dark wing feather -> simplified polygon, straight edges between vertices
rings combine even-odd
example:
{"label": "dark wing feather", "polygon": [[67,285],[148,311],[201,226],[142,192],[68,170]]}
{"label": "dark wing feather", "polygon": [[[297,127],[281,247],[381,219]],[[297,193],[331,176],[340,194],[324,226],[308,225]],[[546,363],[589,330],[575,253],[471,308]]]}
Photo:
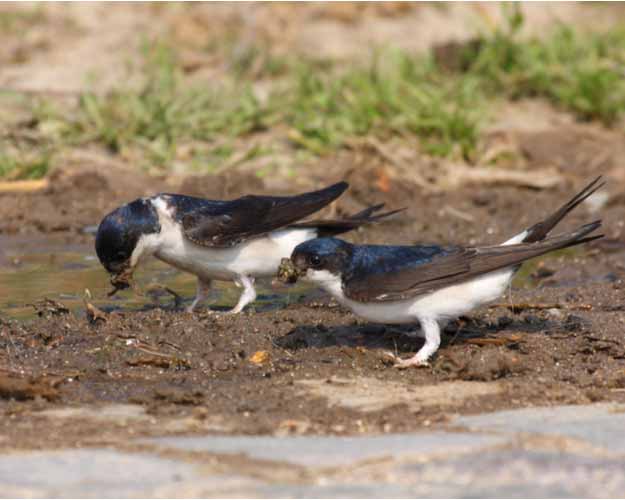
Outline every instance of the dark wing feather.
{"label": "dark wing feather", "polygon": [[[472,249],[457,247],[442,249],[438,254],[423,260],[419,259],[411,265],[403,266],[389,272],[379,271],[385,267],[385,262],[376,262],[375,267],[358,268],[348,277],[344,281],[343,291],[348,298],[363,302],[371,302],[393,300],[415,296],[433,289],[435,284],[466,273],[470,271],[469,262],[471,256],[476,252]],[[417,252],[419,247],[414,247]]]}
{"label": "dark wing feather", "polygon": [[321,190],[290,197],[277,197],[249,195],[229,202],[224,203],[217,207],[212,206],[199,208],[186,214],[182,219],[183,232],[187,238],[197,244],[209,247],[231,247],[251,237],[261,235],[291,224],[319,210],[340,196],[348,186],[344,181]]}
{"label": "dark wing feather", "polygon": [[474,248],[459,248],[454,251],[441,253],[425,263],[381,274],[374,269],[367,273],[360,270],[344,281],[343,291],[348,298],[362,302],[385,302],[412,298],[442,288],[460,283],[490,272],[518,265],[524,261],[552,251],[587,242],[602,237],[602,235],[585,237],[599,227],[602,223],[598,221],[583,226],[576,231],[537,242]]}

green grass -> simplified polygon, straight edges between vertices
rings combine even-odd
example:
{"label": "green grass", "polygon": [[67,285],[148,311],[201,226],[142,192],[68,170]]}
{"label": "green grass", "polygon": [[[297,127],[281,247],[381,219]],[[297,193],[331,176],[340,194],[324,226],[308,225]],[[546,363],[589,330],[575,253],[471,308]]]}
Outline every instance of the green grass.
{"label": "green grass", "polygon": [[253,132],[265,127],[266,110],[261,106],[250,91],[245,88],[230,89],[190,88],[181,85],[181,76],[172,51],[160,44],[146,51],[145,84],[140,90],[120,89],[103,96],[88,93],[81,96],[77,118],[68,130],[68,136],[82,142],[89,141],[102,143],[115,154],[132,145],[143,150],[152,164],[164,167],[175,157],[176,148],[179,143],[192,140],[210,140],[219,135],[234,137]]}
{"label": "green grass", "polygon": [[[150,163],[164,167],[175,158],[177,147],[186,141],[210,141],[223,137],[242,137],[278,124],[290,130],[289,136],[297,146],[321,154],[343,145],[352,137],[369,135],[413,134],[423,138],[423,149],[434,154],[447,155],[455,151],[466,156],[474,148],[478,133],[480,99],[474,77],[452,78],[437,71],[429,59],[419,60],[397,52],[384,53],[384,67],[379,64],[382,56],[368,67],[354,66],[342,71],[314,62],[281,62],[280,70],[287,75],[287,83],[276,90],[263,102],[256,98],[248,81],[225,88],[190,87],[183,85],[173,52],[162,45],[147,51],[145,70],[145,84],[140,90],[120,89],[104,96],[85,94],[81,96],[77,116],[66,129],[65,137],[70,141],[101,143],[116,154],[130,147],[142,149]],[[240,66],[233,69],[239,75],[246,72]],[[276,63],[270,58],[266,58],[272,69]]]}
{"label": "green grass", "polygon": [[512,98],[541,96],[547,98],[557,106],[571,111],[584,120],[599,120],[608,126],[613,124],[622,116],[625,109],[625,81],[623,77],[625,68],[625,28],[614,29],[606,33],[583,33],[561,24],[544,39],[521,40],[520,31],[523,25],[523,18],[518,4],[514,4],[508,14],[505,26],[478,40],[478,49],[466,52],[464,64],[468,69],[466,74],[473,74],[480,77],[488,90]]}
{"label": "green grass", "polygon": [[21,155],[11,155],[3,152],[0,156],[0,179],[21,180],[38,179],[44,177],[49,170],[50,166],[50,157],[46,154],[40,154],[26,158]]}
{"label": "green grass", "polygon": [[[524,20],[518,3],[506,7],[506,24],[460,48],[461,64],[450,70],[432,54],[411,55],[389,49],[381,50],[367,63],[340,63],[279,58],[258,47],[232,55],[229,77],[219,85],[209,82],[201,86],[186,84],[174,50],[160,43],[144,46],[143,84],[137,88],[122,86],[107,95],[83,94],[74,113],[67,113],[42,104],[34,115],[55,148],[78,144],[100,144],[115,154],[138,153],[145,165],[165,169],[182,160],[191,171],[214,171],[260,156],[271,156],[272,148],[251,146],[244,155],[239,145],[259,131],[275,131],[275,141],[286,142],[309,154],[322,155],[351,143],[354,138],[372,136],[385,140],[394,136],[416,138],[425,154],[471,159],[480,137],[480,126],[487,120],[492,100],[542,96],[583,120],[598,120],[611,127],[619,122],[625,110],[625,29],[589,35],[561,26],[540,40],[521,38]],[[260,99],[253,90],[255,82],[272,80],[270,95]],[[19,167],[25,176],[39,175],[50,161]],[[0,176],[16,170],[15,160],[0,157]]]}
{"label": "green grass", "polygon": [[463,155],[468,155],[475,146],[478,130],[481,96],[472,77],[452,78],[437,71],[429,59],[416,59],[405,54],[389,51],[379,56],[367,67],[352,67],[339,74],[318,72],[312,66],[302,65],[299,69],[296,81],[283,99],[288,105],[283,116],[285,122],[296,131],[299,144],[316,152],[322,152],[343,145],[348,138],[373,134],[378,135],[413,134],[422,138],[424,149],[433,154],[448,155],[458,148]]}

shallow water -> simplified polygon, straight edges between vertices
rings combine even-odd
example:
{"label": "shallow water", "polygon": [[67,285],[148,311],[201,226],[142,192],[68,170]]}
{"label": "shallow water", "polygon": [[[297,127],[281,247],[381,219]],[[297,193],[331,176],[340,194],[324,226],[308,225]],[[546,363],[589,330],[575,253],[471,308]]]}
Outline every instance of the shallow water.
{"label": "shallow water", "polygon": [[[91,245],[82,245],[54,243],[44,240],[0,237],[0,314],[17,319],[29,319],[37,316],[32,303],[47,298],[60,302],[75,312],[84,311],[85,290],[89,290],[91,297],[90,302],[106,311],[117,309],[134,310],[150,308],[158,304],[162,307],[174,307],[174,297],[163,290],[154,290],[142,295],[129,290],[121,291],[111,298],[106,295],[113,288],[109,283],[109,276],[100,264]],[[138,269],[135,278],[140,290],[150,290],[155,283],[172,289],[183,298],[182,308],[193,300],[196,287],[196,278],[173,268],[154,259],[148,259]],[[258,297],[254,307],[258,310],[277,308],[299,299],[311,290],[305,283],[292,286],[272,286],[270,280],[261,280],[257,285]],[[212,293],[204,305],[216,309],[226,309],[235,305],[241,292],[233,283],[215,281]]]}
{"label": "shallow water", "polygon": [[[36,311],[32,304],[45,298],[57,300],[76,313],[84,311],[85,290],[89,290],[91,297],[90,302],[105,311],[118,310],[141,310],[156,307],[175,308],[174,296],[162,290],[155,289],[154,284],[167,287],[179,294],[184,301],[178,307],[183,308],[194,299],[197,278],[189,274],[181,272],[153,258],[143,262],[135,274],[135,280],[141,293],[131,290],[120,291],[113,298],[106,295],[112,290],[108,275],[99,263],[92,244],[80,244],[52,242],[45,238],[4,237],[0,238],[0,315],[22,320],[36,317]],[[258,298],[253,307],[257,310],[268,310],[283,307],[313,293],[312,285],[301,283],[292,286],[272,285],[271,280],[260,280],[257,285]],[[526,262],[516,275],[513,284],[513,288],[533,288],[542,284],[532,276],[541,264],[547,267],[552,259],[574,257],[581,249],[566,249]],[[215,281],[209,298],[204,305],[216,310],[225,310],[235,305],[241,292],[233,283]],[[578,286],[591,281],[610,281],[610,276],[597,275],[591,280],[580,281],[576,279],[572,282],[561,279],[555,283],[551,282],[548,286]]]}

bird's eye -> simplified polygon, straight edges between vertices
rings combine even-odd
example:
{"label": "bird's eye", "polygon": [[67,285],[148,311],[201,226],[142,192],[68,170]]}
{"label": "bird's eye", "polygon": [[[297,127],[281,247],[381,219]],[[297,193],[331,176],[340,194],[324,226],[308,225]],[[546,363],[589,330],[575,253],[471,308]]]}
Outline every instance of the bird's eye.
{"label": "bird's eye", "polygon": [[320,266],[321,264],[321,259],[320,257],[316,255],[312,255],[310,258],[310,262],[311,266],[316,267]]}

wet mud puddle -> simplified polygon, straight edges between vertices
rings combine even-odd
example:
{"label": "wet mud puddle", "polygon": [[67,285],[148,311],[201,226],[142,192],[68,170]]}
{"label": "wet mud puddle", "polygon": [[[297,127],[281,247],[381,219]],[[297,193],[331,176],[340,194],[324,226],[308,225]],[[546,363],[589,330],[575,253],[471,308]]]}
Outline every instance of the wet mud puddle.
{"label": "wet mud puddle", "polygon": [[[60,302],[74,313],[84,310],[84,300],[88,289],[89,301],[104,311],[121,310],[147,310],[157,307],[165,309],[183,309],[193,301],[196,289],[196,278],[190,274],[179,271],[153,258],[147,259],[134,275],[139,289],[119,292],[111,298],[107,295],[112,289],[108,275],[100,264],[91,244],[52,243],[43,238],[0,237],[0,312],[15,319],[31,319],[37,315],[35,305],[46,298]],[[307,297],[316,296],[311,284],[301,283],[286,286],[267,279],[259,281],[257,285],[258,297],[253,307],[258,311],[276,310]],[[513,287],[532,288],[539,284],[550,286],[578,286],[585,284],[578,279],[550,282],[549,260],[561,257],[572,257],[576,254],[575,250],[564,250],[526,263],[514,279]],[[215,281],[210,297],[202,306],[217,310],[227,310],[235,305],[241,292],[233,283]],[[600,275],[586,281],[610,282],[610,276]],[[168,289],[179,296],[174,296]]]}
{"label": "wet mud puddle", "polygon": [[[113,297],[106,296],[113,289],[109,283],[109,277],[98,261],[92,245],[52,243],[43,239],[33,239],[0,237],[0,312],[8,317],[25,320],[37,316],[35,305],[46,298],[59,302],[75,313],[84,310],[84,300],[87,289],[91,296],[90,302],[105,311],[120,310],[147,310],[157,307],[168,309],[184,309],[194,298],[196,287],[196,278],[189,274],[181,272],[152,258],[145,261],[135,275],[139,293],[131,290],[119,292]],[[282,308],[308,294],[312,289],[305,284],[290,286],[278,285],[268,280],[260,280],[257,286],[258,297],[253,307],[259,311]],[[215,281],[209,299],[201,306],[219,310],[227,310],[235,305],[241,292],[233,283]],[[165,289],[173,290],[179,297],[175,297]]]}
{"label": "wet mud puddle", "polygon": [[[84,446],[85,442],[112,445],[134,438],[180,434],[270,434],[351,435],[411,432],[447,423],[454,415],[474,414],[512,408],[611,401],[625,402],[625,346],[623,339],[622,287],[606,278],[619,271],[623,253],[600,254],[602,261],[582,254],[560,255],[528,263],[502,303],[483,308],[449,326],[430,369],[396,371],[384,353],[390,351],[405,358],[415,354],[420,341],[393,328],[364,322],[343,309],[324,302],[313,288],[273,287],[268,280],[259,284],[259,299],[253,307],[262,314],[217,315],[176,313],[175,299],[167,293],[140,295],[128,290],[107,298],[111,287],[88,238],[65,240],[50,237],[38,239],[0,238],[0,449]],[[141,291],[155,283],[171,289],[184,298],[178,310],[189,304],[195,294],[195,278],[150,258],[139,270],[135,278]],[[205,307],[228,308],[236,303],[240,290],[230,283],[218,283]],[[56,311],[38,318],[33,304],[46,298],[59,302],[76,314]],[[130,314],[105,314],[105,318],[87,318],[84,289],[91,290],[91,303],[105,312],[116,310]]]}

